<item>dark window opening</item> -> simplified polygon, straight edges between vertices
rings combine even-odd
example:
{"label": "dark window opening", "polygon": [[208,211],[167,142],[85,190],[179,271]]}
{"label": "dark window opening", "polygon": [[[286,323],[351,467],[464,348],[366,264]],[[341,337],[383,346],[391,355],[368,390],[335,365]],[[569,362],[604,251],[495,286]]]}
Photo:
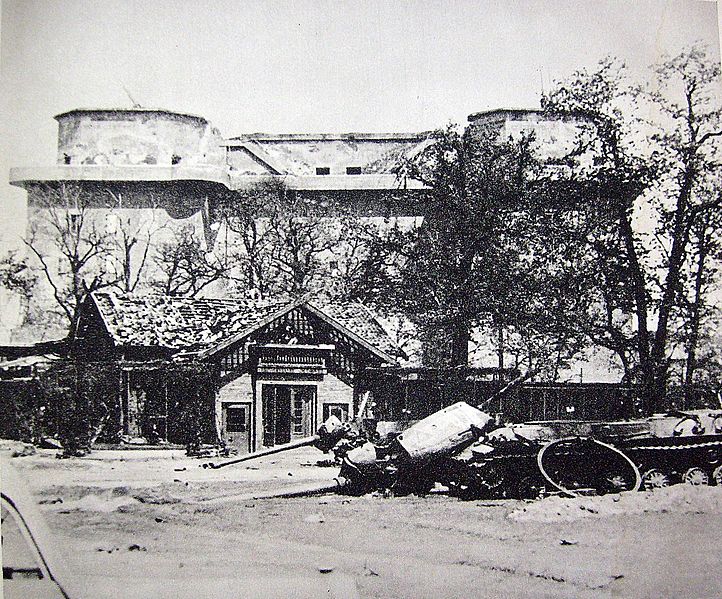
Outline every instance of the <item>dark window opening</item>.
{"label": "dark window opening", "polygon": [[171,163],[172,165],[176,165],[180,163],[181,161],[181,157],[177,155],[173,154],[171,158]]}
{"label": "dark window opening", "polygon": [[316,167],[316,175],[330,175],[330,167]]}
{"label": "dark window opening", "polygon": [[70,229],[74,234],[78,234],[80,229],[80,214],[70,214]]}
{"label": "dark window opening", "polygon": [[71,164],[71,156],[67,154],[64,154],[64,164],[68,165]]}
{"label": "dark window opening", "polygon": [[358,166],[348,166],[350,167],[346,167],[346,174],[349,175],[358,175],[362,174],[362,168]]}
{"label": "dark window opening", "polygon": [[227,407],[227,417],[226,430],[230,433],[234,432],[237,433],[247,431],[247,414],[246,407]]}

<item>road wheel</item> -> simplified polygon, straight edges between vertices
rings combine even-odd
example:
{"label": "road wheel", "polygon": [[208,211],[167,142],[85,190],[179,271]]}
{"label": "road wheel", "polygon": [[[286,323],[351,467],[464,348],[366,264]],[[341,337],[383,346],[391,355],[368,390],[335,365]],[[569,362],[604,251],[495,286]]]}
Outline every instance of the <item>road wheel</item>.
{"label": "road wheel", "polygon": [[660,470],[656,469],[650,469],[645,472],[642,477],[642,485],[645,490],[652,490],[667,487],[671,484],[669,476]]}
{"label": "road wheel", "polygon": [[692,467],[685,472],[683,476],[683,482],[694,486],[698,486],[705,485],[709,484],[709,475],[705,471],[698,467]]}
{"label": "road wheel", "polygon": [[712,474],[712,477],[716,485],[721,486],[722,486],[722,466],[717,466],[719,467],[715,468]]}
{"label": "road wheel", "polygon": [[505,481],[505,473],[503,469],[500,465],[491,463],[483,469],[479,469],[477,475],[484,486],[493,491],[499,489]]}

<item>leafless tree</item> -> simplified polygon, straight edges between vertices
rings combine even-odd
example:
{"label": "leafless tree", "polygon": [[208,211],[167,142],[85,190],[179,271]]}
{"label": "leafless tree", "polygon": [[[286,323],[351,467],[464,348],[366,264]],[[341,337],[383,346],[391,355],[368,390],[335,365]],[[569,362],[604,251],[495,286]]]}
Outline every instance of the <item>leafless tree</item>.
{"label": "leafless tree", "polygon": [[87,295],[95,291],[114,285],[117,279],[113,273],[108,273],[103,267],[103,261],[112,256],[112,241],[99,226],[92,214],[91,196],[81,185],[62,183],[58,186],[43,186],[36,194],[36,213],[30,233],[25,243],[39,264],[40,276],[49,284],[56,304],[70,328],[76,323],[80,306]]}
{"label": "leafless tree", "polygon": [[131,215],[122,215],[123,199],[121,192],[115,193],[111,190],[106,190],[112,201],[113,208],[107,216],[112,222],[112,229],[109,233],[113,239],[113,260],[117,267],[118,275],[116,285],[122,292],[131,293],[137,290],[148,277],[147,268],[150,264],[151,250],[158,234],[166,227],[157,221],[157,210],[155,202],[151,201],[150,214],[144,210],[140,218],[135,218]]}
{"label": "leafless tree", "polygon": [[163,293],[169,295],[177,295],[194,297],[211,284],[224,278],[228,270],[226,265],[209,252],[202,241],[197,235],[192,226],[185,226],[173,232],[171,239],[162,241],[158,244],[153,256],[153,262],[158,274],[154,282],[155,287]]}

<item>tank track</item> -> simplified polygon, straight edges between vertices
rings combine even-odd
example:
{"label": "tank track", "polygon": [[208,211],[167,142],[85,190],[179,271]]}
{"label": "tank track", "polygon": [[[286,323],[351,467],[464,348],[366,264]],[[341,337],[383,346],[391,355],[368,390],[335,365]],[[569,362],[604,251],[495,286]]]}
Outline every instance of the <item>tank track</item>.
{"label": "tank track", "polygon": [[722,435],[701,435],[697,436],[661,438],[648,438],[616,441],[615,445],[636,463],[642,475],[644,488],[649,489],[657,488],[683,482],[696,485],[711,484],[722,485]]}
{"label": "tank track", "polygon": [[[495,499],[506,498],[529,499],[559,492],[559,485],[554,485],[542,474],[537,459],[543,443],[514,441],[501,444],[485,455],[465,459],[452,457],[443,464],[443,470],[448,474],[443,482],[449,487],[450,494],[467,499]],[[722,435],[702,435],[682,437],[649,437],[629,439],[608,439],[604,441],[621,452],[637,467],[641,476],[641,490],[649,490],[679,483],[698,485],[722,485]],[[598,464],[592,456],[569,447],[557,452],[556,466],[552,463],[550,470],[552,478],[563,481],[564,487],[578,494],[601,494],[632,489],[630,476],[613,465]]]}

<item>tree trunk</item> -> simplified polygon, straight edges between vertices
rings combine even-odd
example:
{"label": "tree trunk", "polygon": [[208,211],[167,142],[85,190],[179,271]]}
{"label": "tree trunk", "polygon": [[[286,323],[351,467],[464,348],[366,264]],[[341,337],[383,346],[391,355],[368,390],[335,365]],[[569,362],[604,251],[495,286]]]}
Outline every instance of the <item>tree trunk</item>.
{"label": "tree trunk", "polygon": [[504,380],[504,327],[501,323],[497,325],[497,330],[498,346],[497,350],[498,360],[498,377],[500,382]]}
{"label": "tree trunk", "polygon": [[687,406],[693,398],[694,375],[697,365],[697,348],[702,315],[703,289],[706,259],[709,250],[707,225],[706,221],[701,227],[700,231],[697,269],[695,275],[693,303],[689,327],[689,336],[687,344],[687,355],[684,385],[684,392]]}
{"label": "tree trunk", "polygon": [[124,291],[129,294],[132,290],[132,283],[131,260],[132,244],[125,244],[124,251],[123,275],[124,279]]}
{"label": "tree trunk", "polygon": [[[656,377],[655,386],[657,390],[665,389],[667,369],[666,356],[669,323],[674,306],[687,246],[689,241],[691,224],[689,217],[689,208],[694,178],[693,156],[696,151],[685,151],[683,178],[676,202],[672,232],[672,244],[662,298],[659,309],[658,323],[651,352],[651,358],[656,370]],[[694,133],[691,146],[695,148]],[[661,401],[663,397],[658,397],[656,401]]]}
{"label": "tree trunk", "polygon": [[644,414],[650,415],[655,409],[658,390],[656,383],[655,365],[650,355],[651,340],[648,328],[648,310],[646,282],[642,268],[638,258],[634,241],[634,233],[629,213],[622,203],[619,210],[620,230],[625,247],[625,251],[629,265],[630,276],[633,287],[638,330],[637,341],[637,350],[641,375],[642,397],[642,407]]}
{"label": "tree trunk", "polygon": [[458,320],[453,323],[451,355],[451,366],[468,366],[468,346],[470,338],[469,324],[462,320]]}

